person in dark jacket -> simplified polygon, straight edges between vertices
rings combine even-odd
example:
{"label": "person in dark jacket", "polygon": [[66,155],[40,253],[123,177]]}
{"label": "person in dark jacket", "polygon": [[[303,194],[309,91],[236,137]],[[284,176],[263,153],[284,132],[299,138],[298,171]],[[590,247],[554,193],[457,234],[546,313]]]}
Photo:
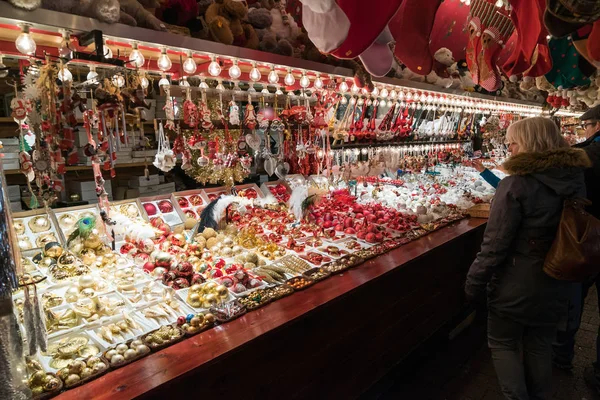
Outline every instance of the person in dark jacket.
{"label": "person in dark jacket", "polygon": [[502,165],[509,175],[499,183],[492,205],[481,249],[468,272],[465,288],[467,299],[473,300],[487,289],[488,307],[488,341],[497,375],[505,398],[513,400],[547,399],[551,396],[552,347],[558,321],[565,312],[571,283],[554,280],[543,272],[543,263],[556,235],[564,197],[585,196],[584,169],[591,164],[584,150],[570,148],[553,122],[548,118],[536,117],[516,122],[509,127],[507,135],[511,157]]}
{"label": "person in dark jacket", "polygon": [[[573,369],[572,362],[575,350],[575,336],[580,326],[585,299],[591,286],[595,284],[600,294],[600,276],[582,284],[574,284],[568,304],[568,315],[561,322],[554,347],[553,363],[560,369]],[[585,178],[587,197],[592,203],[588,210],[595,218],[600,218],[600,106],[596,106],[585,113],[580,117],[586,140],[572,147],[582,149],[586,152],[592,163],[592,168],[585,169]],[[600,331],[599,329],[596,344],[596,362],[590,367],[585,370],[585,379],[600,391]]]}

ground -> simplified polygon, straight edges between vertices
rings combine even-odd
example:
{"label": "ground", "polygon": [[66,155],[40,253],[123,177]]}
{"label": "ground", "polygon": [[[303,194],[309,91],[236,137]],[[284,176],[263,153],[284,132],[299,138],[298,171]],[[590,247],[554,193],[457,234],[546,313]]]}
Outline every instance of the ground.
{"label": "ground", "polygon": [[[480,315],[472,325],[451,342],[444,341],[425,346],[405,362],[393,370],[383,379],[366,393],[360,400],[505,400],[497,381],[485,335],[485,317]],[[574,370],[570,371],[563,371],[555,368],[553,372],[553,400],[600,400],[600,395],[586,385],[583,377],[584,369],[594,361],[597,332],[600,320],[596,290],[590,290],[584,309],[582,324],[577,336]]]}

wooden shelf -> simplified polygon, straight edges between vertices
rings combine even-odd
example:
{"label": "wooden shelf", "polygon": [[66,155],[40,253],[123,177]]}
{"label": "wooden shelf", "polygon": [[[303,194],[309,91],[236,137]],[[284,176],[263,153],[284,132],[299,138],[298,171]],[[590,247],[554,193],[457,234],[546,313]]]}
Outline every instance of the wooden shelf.
{"label": "wooden shelf", "polygon": [[[137,167],[141,167],[146,166],[155,168],[151,161],[147,163],[141,162],[118,164],[114,165],[116,169],[123,168]],[[66,167],[67,172],[78,171],[91,170],[93,166],[83,165],[76,166],[70,166]],[[22,172],[18,169],[9,169],[4,171],[5,175],[10,175],[19,174]]]}

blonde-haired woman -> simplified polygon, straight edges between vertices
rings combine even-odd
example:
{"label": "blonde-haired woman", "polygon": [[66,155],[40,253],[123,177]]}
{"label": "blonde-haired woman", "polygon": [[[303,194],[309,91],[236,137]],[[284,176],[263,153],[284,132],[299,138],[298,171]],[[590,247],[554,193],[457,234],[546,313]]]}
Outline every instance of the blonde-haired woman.
{"label": "blonde-haired woman", "polygon": [[556,235],[564,198],[585,197],[584,168],[591,166],[585,151],[568,147],[557,126],[549,118],[535,117],[516,122],[508,128],[507,139],[511,156],[503,165],[509,175],[499,183],[493,202],[481,249],[468,273],[465,290],[468,299],[474,299],[487,289],[488,305],[488,341],[497,375],[505,398],[513,400],[546,399],[551,397],[552,345],[559,319],[565,312],[571,284],[553,279],[543,273],[543,261]]}

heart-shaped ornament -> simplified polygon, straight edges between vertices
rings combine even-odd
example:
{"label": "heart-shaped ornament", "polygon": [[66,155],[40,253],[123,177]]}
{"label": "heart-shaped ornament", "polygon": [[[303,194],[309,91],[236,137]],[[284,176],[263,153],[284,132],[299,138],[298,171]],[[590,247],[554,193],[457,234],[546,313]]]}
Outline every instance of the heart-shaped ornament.
{"label": "heart-shaped ornament", "polygon": [[290,166],[289,163],[285,162],[279,162],[276,167],[275,169],[275,173],[279,179],[284,179],[288,174],[290,170]]}
{"label": "heart-shaped ornament", "polygon": [[256,133],[252,133],[254,134],[249,134],[245,135],[245,140],[249,147],[256,151],[260,149],[261,140],[260,136]]}
{"label": "heart-shaped ornament", "polygon": [[270,176],[274,174],[277,162],[276,162],[275,158],[271,157],[269,157],[265,159],[264,164],[264,168],[265,170],[268,174]]}

